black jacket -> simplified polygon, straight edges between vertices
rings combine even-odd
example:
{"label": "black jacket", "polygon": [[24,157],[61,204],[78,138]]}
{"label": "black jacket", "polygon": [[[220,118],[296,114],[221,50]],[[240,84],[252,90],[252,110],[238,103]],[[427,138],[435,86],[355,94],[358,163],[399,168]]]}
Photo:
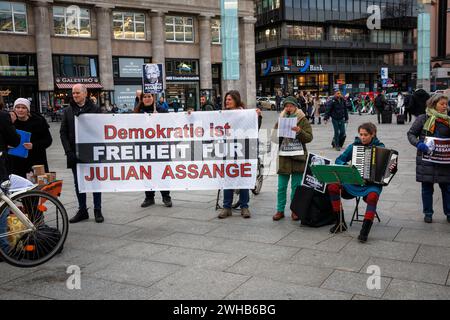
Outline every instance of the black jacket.
{"label": "black jacket", "polygon": [[22,158],[14,156],[9,156],[11,173],[21,176],[25,178],[28,172],[32,171],[32,166],[37,165],[44,165],[46,172],[49,172],[46,150],[52,143],[52,137],[49,130],[49,126],[45,118],[36,113],[32,113],[30,118],[26,121],[20,121],[18,118],[14,124],[17,129],[32,133],[30,141],[34,147],[30,150],[27,158]]}
{"label": "black jacket", "polygon": [[210,102],[212,101],[207,100],[204,105],[201,105],[201,111],[214,111],[214,105]]}
{"label": "black jacket", "polygon": [[62,120],[60,131],[60,136],[61,140],[65,153],[67,157],[67,168],[73,168],[76,166],[76,162],[75,127],[75,116],[78,116],[82,114],[95,113],[101,113],[101,109],[97,106],[92,103],[90,99],[86,99],[85,105],[81,109],[72,99],[70,106],[66,107],[63,111]]}
{"label": "black jacket", "polygon": [[[422,160],[422,152],[417,150],[416,161],[416,182],[441,183],[450,183],[450,171],[447,165],[434,163]],[[415,147],[417,146],[418,142],[423,141],[426,136],[431,136],[443,138],[450,138],[450,128],[440,123],[436,123],[436,127],[434,135],[429,134],[423,130],[424,125],[427,119],[427,115],[424,114],[417,117],[407,134],[409,142]]]}
{"label": "black jacket", "polygon": [[9,146],[16,147],[20,144],[20,135],[17,134],[14,126],[11,122],[9,113],[4,112],[0,112],[0,154],[1,152],[0,159],[0,182],[4,181],[8,178],[9,172],[7,168],[6,161],[6,154]]}
{"label": "black jacket", "polygon": [[348,115],[348,111],[345,105],[345,103],[343,99],[339,99],[333,98],[329,103],[325,113],[324,120],[328,120],[330,117],[335,120],[343,120],[348,121],[349,117]]}
{"label": "black jacket", "polygon": [[413,93],[411,97],[409,104],[409,112],[414,115],[417,116],[424,114],[425,114],[426,104],[427,100],[431,97],[430,96],[425,90],[421,89],[420,89]]}

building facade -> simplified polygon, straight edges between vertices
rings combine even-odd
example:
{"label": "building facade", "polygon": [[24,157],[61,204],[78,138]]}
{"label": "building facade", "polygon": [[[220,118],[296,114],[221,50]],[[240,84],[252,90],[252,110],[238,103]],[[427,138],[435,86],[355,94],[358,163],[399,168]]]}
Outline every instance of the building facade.
{"label": "building facade", "polygon": [[450,0],[436,0],[431,2],[430,10],[431,18],[431,64],[432,69],[431,74],[431,91],[450,89]]}
{"label": "building facade", "polygon": [[[11,104],[17,96],[31,99],[34,110],[44,111],[49,107],[63,107],[67,105],[73,83],[85,83],[91,96],[95,97],[101,106],[109,106],[115,104],[120,108],[129,110],[134,107],[135,92],[142,87],[141,72],[143,63],[164,63],[166,85],[165,96],[170,101],[176,98],[183,107],[191,106],[198,107],[200,94],[205,92],[212,98],[222,93],[221,68],[222,55],[221,44],[220,5],[218,0],[168,1],[160,0],[127,0],[93,1],[75,0],[71,1],[37,0],[25,1],[0,1],[0,91],[6,103]],[[245,47],[254,47],[254,1],[244,0],[239,2],[239,17],[241,66],[255,65],[254,53],[249,54]],[[239,89],[246,104],[255,104],[255,74],[243,67],[240,74]],[[250,31],[251,37],[245,36]]]}
{"label": "building facade", "polygon": [[[338,88],[346,93],[352,93],[372,91],[382,88],[389,90],[410,90],[414,87],[415,61],[417,17],[415,0],[376,0],[372,1],[358,0],[259,0],[256,4],[256,43],[257,91],[258,95],[272,95],[281,90],[288,93],[299,91],[308,91],[312,93],[329,94]],[[381,79],[381,69],[387,71],[387,79]],[[380,25],[376,25],[377,12],[381,18]],[[369,8],[369,4],[378,6]]]}

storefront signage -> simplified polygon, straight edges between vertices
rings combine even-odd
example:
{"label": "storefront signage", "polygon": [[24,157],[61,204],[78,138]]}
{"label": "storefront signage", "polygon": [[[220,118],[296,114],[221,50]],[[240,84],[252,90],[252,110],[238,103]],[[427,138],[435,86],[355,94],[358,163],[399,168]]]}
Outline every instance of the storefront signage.
{"label": "storefront signage", "polygon": [[57,82],[55,83],[60,83],[75,84],[79,83],[86,84],[95,83],[99,83],[99,79],[96,77],[88,77],[84,78],[74,77],[56,77],[55,81]]}
{"label": "storefront signage", "polygon": [[307,57],[306,60],[297,60],[297,62],[296,64],[299,69],[299,72],[303,73],[308,72],[323,72],[323,66],[319,64],[317,65],[312,65],[309,57]]}
{"label": "storefront signage", "polygon": [[167,76],[166,79],[168,81],[200,81],[200,77],[198,76]]}
{"label": "storefront signage", "polygon": [[124,110],[131,110],[133,109],[135,105],[134,106],[136,95],[136,91],[142,89],[142,85],[116,85],[115,87],[114,96],[115,100],[114,98],[115,103],[119,109]]}
{"label": "storefront signage", "polygon": [[122,78],[140,78],[141,76],[142,70],[142,66],[144,63],[144,59],[136,58],[119,58],[119,62],[120,76]]}

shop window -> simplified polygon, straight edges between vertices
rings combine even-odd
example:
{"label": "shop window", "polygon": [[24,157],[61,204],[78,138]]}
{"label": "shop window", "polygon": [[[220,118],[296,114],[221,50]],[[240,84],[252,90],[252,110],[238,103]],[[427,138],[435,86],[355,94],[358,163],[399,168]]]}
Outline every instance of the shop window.
{"label": "shop window", "polygon": [[176,75],[184,74],[187,75],[198,75],[199,73],[198,62],[197,60],[166,60],[166,74],[171,75],[169,74]]}
{"label": "shop window", "polygon": [[28,76],[35,77],[35,56],[31,55],[9,54],[0,54],[0,76],[5,77],[24,77]]}
{"label": "shop window", "polygon": [[22,33],[27,34],[27,20],[26,5],[23,3],[10,2],[4,1],[0,1],[0,32]]}
{"label": "shop window", "polygon": [[173,42],[185,42],[190,43],[194,42],[193,18],[189,17],[178,17],[168,16],[165,23],[166,27],[166,41]]}
{"label": "shop window", "polygon": [[58,6],[53,6],[53,17],[54,29],[55,35],[60,36],[83,37],[91,37],[90,14],[89,9],[84,9],[77,6],[62,7]]}
{"label": "shop window", "polygon": [[118,12],[113,12],[113,26],[114,38],[117,39],[145,40],[145,15],[142,13]]}
{"label": "shop window", "polygon": [[93,57],[81,56],[53,56],[54,71],[56,77],[98,77],[97,66],[97,59]]}

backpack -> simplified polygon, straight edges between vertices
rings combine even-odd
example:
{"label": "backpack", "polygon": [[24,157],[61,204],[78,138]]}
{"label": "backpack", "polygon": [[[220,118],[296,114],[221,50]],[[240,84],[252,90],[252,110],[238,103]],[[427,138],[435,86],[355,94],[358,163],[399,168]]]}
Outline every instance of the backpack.
{"label": "backpack", "polygon": [[324,194],[313,189],[303,186],[299,186],[296,191],[290,207],[290,209],[298,215],[302,223],[300,224],[316,228],[335,223],[336,218],[333,212],[330,198],[327,190]]}

